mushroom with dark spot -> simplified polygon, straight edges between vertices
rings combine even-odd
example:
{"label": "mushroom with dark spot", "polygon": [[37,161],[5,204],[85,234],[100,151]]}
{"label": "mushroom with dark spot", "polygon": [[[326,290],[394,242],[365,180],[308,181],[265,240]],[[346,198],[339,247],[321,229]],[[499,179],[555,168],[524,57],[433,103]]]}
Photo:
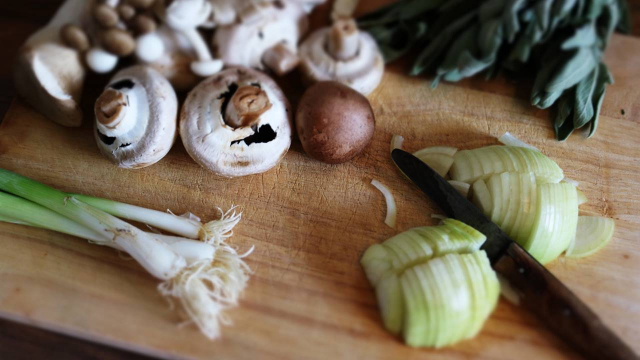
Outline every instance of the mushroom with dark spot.
{"label": "mushroom with dark spot", "polygon": [[177,132],[177,120],[178,106],[177,97],[171,85],[163,76],[153,69],[147,66],[138,65],[123,70],[117,73],[96,102],[94,111],[96,119],[95,126],[96,142],[103,155],[121,168],[139,168],[148,166],[155,163],[164,157],[169,151],[175,140]]}
{"label": "mushroom with dark spot", "polygon": [[280,89],[274,81],[263,73],[247,68],[238,67],[224,70],[215,76],[204,80],[190,92],[183,106],[180,117],[180,134],[186,150],[197,163],[218,175],[226,177],[241,176],[264,172],[277,165],[291,145],[291,119],[289,113],[289,103]]}
{"label": "mushroom with dark spot", "polygon": [[375,120],[373,111],[369,102],[362,94],[343,84],[333,81],[317,82],[307,90],[300,101],[296,114],[296,126],[299,138],[306,153],[317,160],[333,164],[346,162],[362,152],[371,141],[375,130]]}

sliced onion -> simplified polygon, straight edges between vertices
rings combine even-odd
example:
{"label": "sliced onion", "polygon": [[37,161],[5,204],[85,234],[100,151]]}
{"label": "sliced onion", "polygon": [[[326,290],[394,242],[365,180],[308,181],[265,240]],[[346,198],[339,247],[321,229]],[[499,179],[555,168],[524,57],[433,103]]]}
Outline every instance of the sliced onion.
{"label": "sliced onion", "polygon": [[499,137],[498,141],[503,144],[509,146],[523,147],[526,148],[537,151],[541,151],[539,149],[534,146],[533,146],[522,141],[514,136],[510,133],[509,132],[505,132],[502,136]]}
{"label": "sliced onion", "polygon": [[413,154],[425,163],[441,176],[444,177],[449,171],[454,161],[454,157],[452,156],[440,153],[421,153],[417,152]]}
{"label": "sliced onion", "polygon": [[580,216],[578,219],[576,235],[566,252],[566,256],[576,258],[588,256],[596,252],[601,249],[609,243],[613,236],[615,228],[615,223],[613,219],[591,216]]}
{"label": "sliced onion", "polygon": [[485,182],[482,179],[475,181],[472,187],[473,190],[472,201],[484,214],[488,216],[491,212],[493,207],[491,195],[487,186]]}
{"label": "sliced onion", "polygon": [[458,150],[457,148],[444,146],[433,146],[431,147],[424,148],[420,150],[419,150],[414,153],[414,156],[419,157],[422,155],[427,154],[434,154],[432,153],[442,154],[450,156],[454,156]]}
{"label": "sliced onion", "polygon": [[564,177],[562,170],[555,162],[539,152],[528,148],[508,146],[489,146],[487,147],[471,150],[462,150],[457,152],[454,157],[454,161],[450,171],[451,179],[459,181],[472,183],[480,179],[486,180],[494,174],[500,174],[504,172],[534,173],[538,183],[556,183],[561,181]]}
{"label": "sliced onion", "polygon": [[446,216],[438,214],[431,214],[431,218],[441,220],[443,220],[447,218]]}
{"label": "sliced onion", "polygon": [[479,249],[486,239],[483,234],[465,224],[453,219],[445,219],[442,225],[410,229],[391,238],[381,244],[373,244],[363,255],[361,263],[369,280],[374,287],[383,322],[386,329],[395,334],[402,334],[406,343],[412,346],[442,347],[476,335],[496,305],[500,289],[498,281],[485,252]]}
{"label": "sliced onion", "polygon": [[392,228],[395,228],[396,222],[396,216],[397,212],[395,200],[390,190],[383,184],[376,180],[372,180],[371,184],[375,187],[384,195],[387,207],[387,211],[385,220],[385,224]]}
{"label": "sliced onion", "polygon": [[578,201],[578,205],[581,205],[587,202],[588,202],[588,198],[586,196],[580,189],[576,188]]}
{"label": "sliced onion", "polygon": [[574,185],[577,188],[579,186],[579,182],[575,180],[566,177],[561,181],[567,183]]}
{"label": "sliced onion", "polygon": [[467,198],[469,193],[470,187],[471,186],[467,183],[462,182],[453,180],[449,180],[448,182],[462,195],[466,198]]}
{"label": "sliced onion", "polygon": [[402,144],[403,146],[404,139],[402,136],[398,135],[393,135],[391,139],[390,145],[390,149],[391,153],[394,149],[402,149]]}

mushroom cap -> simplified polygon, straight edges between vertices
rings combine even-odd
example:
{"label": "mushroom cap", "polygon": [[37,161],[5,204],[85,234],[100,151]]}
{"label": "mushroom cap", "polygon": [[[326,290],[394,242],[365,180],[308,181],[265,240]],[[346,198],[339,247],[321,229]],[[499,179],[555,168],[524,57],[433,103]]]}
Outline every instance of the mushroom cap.
{"label": "mushroom cap", "polygon": [[67,0],[57,11],[48,24],[32,35],[28,39],[20,50],[15,64],[14,75],[14,83],[19,94],[26,99],[29,104],[49,119],[64,126],[81,126],[83,116],[79,105],[86,73],[81,55],[77,50],[63,45],[60,35],[62,27],[70,24],[82,28],[86,28],[86,23],[90,21],[90,14],[93,1],[79,0]]}
{"label": "mushroom cap", "polygon": [[262,3],[254,6],[259,6],[256,15],[234,24],[219,27],[216,31],[213,40],[214,47],[217,51],[217,56],[223,60],[225,64],[260,69],[264,69],[262,58],[264,53],[269,49],[279,44],[284,44],[293,54],[297,53],[297,44],[308,28],[308,19],[302,6],[295,2],[280,2],[281,6],[273,3]]}
{"label": "mushroom cap", "polygon": [[[260,72],[245,67],[227,68],[215,75],[204,80],[190,92],[182,108],[180,116],[180,135],[186,150],[197,163],[218,175],[226,177],[242,176],[264,172],[278,164],[290,147],[292,134],[291,127],[292,120],[289,104],[282,91],[272,79]],[[236,90],[244,86],[257,86],[266,94],[272,106],[256,118],[251,126],[231,127],[225,120],[225,112]]]}
{"label": "mushroom cap", "polygon": [[33,47],[28,45],[22,48],[16,62],[14,74],[14,82],[18,93],[26,99],[28,103],[49,119],[61,125],[74,127],[82,125],[83,114],[79,105],[81,97],[85,75],[85,70],[79,52],[75,50],[56,43],[44,43]]}
{"label": "mushroom cap", "polygon": [[375,117],[370,104],[366,97],[353,89],[341,83],[333,81],[328,81],[317,83],[307,89],[300,101],[296,114],[296,126],[298,135],[306,153],[312,157],[320,161],[333,164],[346,162],[362,152],[371,141],[375,130]]}
{"label": "mushroom cap", "polygon": [[327,43],[331,30],[330,26],[318,30],[313,33],[300,45],[299,52],[301,59],[301,68],[308,81],[312,82],[323,81],[337,81],[349,86],[367,96],[377,87],[381,80],[384,72],[384,60],[374,39],[367,32],[359,31],[359,48],[355,57],[345,60],[335,59],[327,50]]}
{"label": "mushroom cap", "polygon": [[123,133],[113,137],[108,136],[101,132],[101,125],[97,119],[95,125],[95,138],[101,153],[112,162],[123,168],[141,168],[154,164],[160,160],[168,153],[174,142],[177,134],[177,124],[178,102],[176,94],[171,85],[159,72],[147,66],[137,65],[119,71],[106,86],[105,91],[114,90],[120,91],[127,105],[126,111],[135,111],[131,115],[135,115],[135,121],[129,124],[131,128]]}

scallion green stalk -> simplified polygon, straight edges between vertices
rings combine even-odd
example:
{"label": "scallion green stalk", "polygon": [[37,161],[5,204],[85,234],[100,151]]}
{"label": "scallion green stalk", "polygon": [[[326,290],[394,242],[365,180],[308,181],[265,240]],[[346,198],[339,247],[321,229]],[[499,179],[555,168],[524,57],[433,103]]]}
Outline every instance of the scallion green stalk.
{"label": "scallion green stalk", "polygon": [[[105,240],[103,236],[72,220],[38,204],[22,198],[2,192],[0,192],[0,222],[6,222],[51,230],[85,239],[93,243],[108,246],[118,250],[125,250],[115,242]],[[175,253],[186,258],[188,265],[206,259],[212,260],[215,254],[215,246],[196,240],[180,237],[146,232],[149,236],[153,237],[168,245]]]}
{"label": "scallion green stalk", "polygon": [[221,218],[204,224],[197,220],[159,211],[106,199],[83,195],[73,194],[72,196],[83,202],[114,216],[121,218],[146,224],[187,238],[198,239],[208,243],[219,244],[232,235],[231,229],[240,221],[241,214],[236,214],[233,208],[225,213],[220,210]]}
{"label": "scallion green stalk", "polygon": [[171,279],[186,266],[186,260],[174,252],[166,245],[133,226],[107,213],[86,204],[60,191],[4,169],[0,169],[0,190],[25,198],[52,210],[96,232],[102,237],[104,242],[110,241],[115,243],[135,259],[152,275],[160,279],[167,280]]}
{"label": "scallion green stalk", "polygon": [[[226,323],[223,313],[226,309],[236,306],[240,295],[246,286],[250,269],[242,259],[249,254],[241,255],[224,241],[231,235],[230,230],[240,220],[240,214],[225,212],[221,219],[204,225],[202,234],[208,243],[172,236],[146,233],[119,219],[74,197],[7,170],[0,169],[0,190],[16,195],[15,196],[0,192],[0,220],[57,230],[66,233],[87,238],[95,242],[120,249],[128,253],[152,275],[164,281],[157,287],[162,295],[177,299],[184,311],[208,338],[213,339],[219,336],[220,324]],[[136,219],[148,219],[157,213],[146,209],[128,206],[120,208],[142,215]]]}

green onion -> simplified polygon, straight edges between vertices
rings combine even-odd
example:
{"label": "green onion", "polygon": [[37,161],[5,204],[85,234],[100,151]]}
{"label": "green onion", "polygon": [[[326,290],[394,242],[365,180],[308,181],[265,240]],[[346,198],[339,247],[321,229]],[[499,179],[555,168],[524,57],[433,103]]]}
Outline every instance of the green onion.
{"label": "green onion", "polygon": [[148,272],[157,278],[167,280],[175,276],[186,264],[186,260],[176,255],[168,246],[149,236],[140,230],[125,222],[90,206],[62,192],[6,170],[0,168],[0,189],[13,194],[35,202],[85,226],[99,234],[104,242],[113,241],[141,264]]}
{"label": "green onion", "polygon": [[199,220],[194,219],[154,210],[144,208],[137,206],[100,198],[83,195],[73,194],[72,196],[83,202],[112,215],[129,220],[147,224],[154,227],[188,238],[201,240],[208,243],[219,244],[232,235],[231,230],[241,219],[241,215],[236,213],[233,208],[225,213],[220,210],[221,218],[210,222],[203,225]]}
{"label": "green onion", "polygon": [[[2,192],[0,192],[0,221],[36,227],[55,231],[85,239],[93,243],[107,246],[123,251],[125,250],[114,241],[105,241],[104,237],[82,225],[49,209],[25,199]],[[168,245],[175,253],[185,258],[189,264],[206,259],[212,260],[215,253],[215,247],[209,244],[195,240],[185,238],[152,233],[146,234]]]}
{"label": "green onion", "polygon": [[[150,274],[164,281],[158,288],[162,295],[177,299],[183,310],[207,337],[211,339],[218,337],[220,332],[220,323],[228,323],[223,313],[227,309],[236,305],[240,295],[246,286],[250,270],[242,259],[250,253],[240,255],[224,241],[229,235],[226,230],[221,237],[213,240],[211,245],[203,243],[193,247],[195,240],[146,233],[123,221],[74,197],[7,170],[0,169],[0,190],[13,194],[19,197],[0,193],[0,220],[4,220],[57,230],[67,233],[84,237],[102,244],[122,249],[140,263]],[[140,219],[155,213],[142,210]],[[202,252],[203,247],[214,251]],[[230,218],[240,217],[234,213]],[[129,210],[136,210],[131,207],[123,207]]]}

